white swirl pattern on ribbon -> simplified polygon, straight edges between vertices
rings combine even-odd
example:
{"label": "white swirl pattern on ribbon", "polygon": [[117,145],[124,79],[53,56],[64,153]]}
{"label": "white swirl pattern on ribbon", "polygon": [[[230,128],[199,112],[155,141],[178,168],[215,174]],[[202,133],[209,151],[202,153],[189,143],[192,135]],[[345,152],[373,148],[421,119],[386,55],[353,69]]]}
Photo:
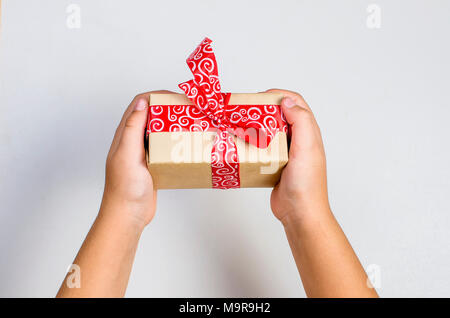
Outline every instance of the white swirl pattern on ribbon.
{"label": "white swirl pattern on ribbon", "polygon": [[[287,123],[278,105],[225,105],[225,95],[221,93],[221,88],[219,79],[216,59],[211,46],[211,39],[205,38],[195,50],[188,57],[187,64],[193,74],[193,79],[178,85],[195,105],[154,105],[150,106],[147,128],[147,134],[152,132],[199,131],[216,131],[211,156],[212,184],[214,188],[227,189],[240,187],[239,162],[234,135],[260,148],[267,147],[277,132],[281,130],[287,132]],[[257,137],[251,135],[255,130]],[[263,142],[259,142],[262,136]]]}

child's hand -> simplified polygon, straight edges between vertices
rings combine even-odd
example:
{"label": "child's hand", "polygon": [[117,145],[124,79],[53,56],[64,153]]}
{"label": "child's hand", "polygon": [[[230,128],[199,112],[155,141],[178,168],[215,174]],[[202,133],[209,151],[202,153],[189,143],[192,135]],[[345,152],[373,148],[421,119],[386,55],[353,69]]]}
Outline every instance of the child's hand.
{"label": "child's hand", "polygon": [[313,297],[378,297],[377,293],[369,283],[365,272],[341,228],[332,213],[328,201],[325,153],[319,128],[309,107],[301,96],[293,92],[280,90],[269,90],[274,92],[283,93],[285,97],[282,101],[282,109],[292,130],[288,164],[284,169],[279,183],[272,192],[271,205],[274,215],[282,222],[298,269],[307,295]]}
{"label": "child's hand", "polygon": [[300,94],[289,91],[272,89],[268,92],[275,92],[284,94],[285,97],[282,102],[282,110],[292,130],[292,135],[289,153],[289,160],[287,165],[284,169],[279,184],[274,188],[271,198],[271,205],[273,213],[284,225],[291,220],[298,220],[314,212],[322,211],[329,212],[326,175],[326,164],[325,155],[320,130],[309,107]]}
{"label": "child's hand", "polygon": [[131,221],[134,224],[143,229],[154,217],[156,205],[156,191],[153,187],[152,178],[147,168],[145,155],[144,142],[144,136],[147,119],[149,93],[144,93],[136,96],[131,103],[125,112],[121,121],[116,131],[106,162],[106,172],[105,189],[100,214],[117,214],[127,222]]}
{"label": "child's hand", "polygon": [[68,281],[72,279],[69,271],[58,293],[57,297],[123,297],[125,293],[139,239],[144,228],[154,217],[156,205],[156,192],[153,187],[152,178],[147,168],[144,145],[144,136],[147,120],[149,93],[144,93],[135,97],[125,112],[114,136],[106,162],[106,176],[104,194],[99,213],[74,261],[82,271],[80,284],[79,288],[72,288]]}

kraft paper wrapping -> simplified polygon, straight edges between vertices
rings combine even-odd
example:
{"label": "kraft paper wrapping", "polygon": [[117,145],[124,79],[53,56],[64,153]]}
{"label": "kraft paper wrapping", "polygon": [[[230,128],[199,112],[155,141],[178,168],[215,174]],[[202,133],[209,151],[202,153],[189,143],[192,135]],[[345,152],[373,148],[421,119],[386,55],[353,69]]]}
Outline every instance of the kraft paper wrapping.
{"label": "kraft paper wrapping", "polygon": [[[211,131],[203,132],[185,132],[151,132],[146,141],[146,151],[148,168],[152,176],[154,184],[157,189],[179,189],[212,188],[211,171],[211,150],[216,132]],[[234,137],[238,153],[240,165],[240,174],[241,188],[260,187],[273,187],[279,180],[282,171],[288,160],[288,148],[286,132],[278,132],[268,147],[264,149],[259,148],[251,144],[244,142],[241,138]],[[228,105],[280,105],[283,95],[274,93],[232,93]],[[194,105],[184,94],[169,93],[151,93],[149,106],[156,105]]]}

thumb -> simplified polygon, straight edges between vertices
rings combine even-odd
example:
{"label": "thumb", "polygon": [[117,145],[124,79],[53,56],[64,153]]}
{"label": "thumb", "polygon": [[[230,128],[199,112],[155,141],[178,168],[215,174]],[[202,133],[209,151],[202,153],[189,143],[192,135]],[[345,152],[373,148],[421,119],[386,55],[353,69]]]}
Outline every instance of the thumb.
{"label": "thumb", "polygon": [[312,113],[309,108],[304,107],[300,105],[297,101],[290,97],[284,97],[281,103],[282,110],[287,122],[290,126],[292,133],[292,140],[300,139],[301,130],[304,130],[304,124],[312,117]]}
{"label": "thumb", "polygon": [[291,140],[290,155],[297,155],[301,149],[307,149],[316,146],[321,139],[320,131],[314,117],[313,113],[307,105],[290,97],[285,97],[281,103],[283,113],[291,129]]}
{"label": "thumb", "polygon": [[134,108],[126,120],[125,123],[119,147],[126,153],[126,157],[131,159],[139,161],[144,160],[145,156],[144,143],[144,135],[147,122],[148,108],[148,102],[145,98],[141,98],[136,101]]}

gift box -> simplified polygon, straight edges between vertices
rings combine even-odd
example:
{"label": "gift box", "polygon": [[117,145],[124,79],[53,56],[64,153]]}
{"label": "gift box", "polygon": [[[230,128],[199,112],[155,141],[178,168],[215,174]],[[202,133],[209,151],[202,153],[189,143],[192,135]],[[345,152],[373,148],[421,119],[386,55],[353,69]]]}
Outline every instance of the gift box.
{"label": "gift box", "polygon": [[151,93],[149,100],[149,113],[145,140],[147,164],[156,189],[212,188],[223,189],[255,187],[272,187],[278,182],[283,168],[288,160],[288,146],[287,137],[288,127],[280,108],[283,95],[274,93],[221,93],[216,60],[211,47],[211,41],[206,37],[188,58],[187,63],[194,76],[192,80],[179,84],[185,94],[169,93]]}

